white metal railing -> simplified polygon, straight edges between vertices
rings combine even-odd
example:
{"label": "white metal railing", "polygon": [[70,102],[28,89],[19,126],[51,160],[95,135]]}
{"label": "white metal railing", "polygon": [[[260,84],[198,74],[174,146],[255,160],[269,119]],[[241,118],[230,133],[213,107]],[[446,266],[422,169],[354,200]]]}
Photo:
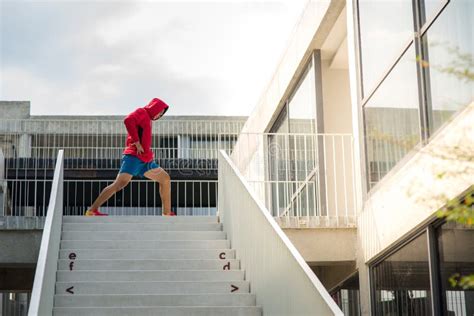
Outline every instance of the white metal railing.
{"label": "white metal railing", "polygon": [[6,184],[4,172],[5,172],[5,161],[3,152],[1,148],[0,149],[0,214],[1,214],[5,212],[5,208],[6,188]]}
{"label": "white metal railing", "polygon": [[344,315],[324,287],[291,242],[271,216],[265,206],[248,184],[243,176],[227,154],[222,149],[219,156],[219,200],[218,207],[220,216],[233,248],[237,251],[242,267],[246,271],[246,275],[252,286],[252,291],[257,295],[257,304],[263,307],[264,315]]}
{"label": "white metal railing", "polygon": [[4,180],[5,176],[5,157],[2,148],[0,148],[0,181]]}
{"label": "white metal railing", "polygon": [[32,316],[41,315],[52,315],[56,280],[57,264],[59,253],[63,212],[63,175],[64,171],[63,164],[63,157],[64,153],[61,149],[58,154],[51,191],[50,200],[43,232],[35,274],[28,315]]}
{"label": "white metal railing", "polygon": [[[23,158],[28,162],[12,161],[8,168],[24,168],[26,163],[37,168],[53,168],[59,148],[64,150],[65,168],[84,169],[117,169],[120,165],[120,161],[125,144],[127,132],[122,120],[85,120],[60,118],[62,119],[0,119],[0,146],[3,150],[6,158]],[[217,159],[218,144],[228,143],[227,147],[232,147],[238,134],[244,123],[243,120],[160,120],[153,124],[153,135],[152,149],[159,164],[166,163],[169,169],[175,169],[216,168],[213,164],[193,163],[183,163],[182,160],[188,160]]]}
{"label": "white metal railing", "polygon": [[[48,197],[50,197],[53,180],[33,179],[9,179],[5,181],[5,195],[0,206],[0,217],[45,217],[49,204]],[[215,216],[217,211],[217,180],[171,180],[171,203],[173,211],[182,216]],[[159,193],[159,184],[150,180],[138,180],[133,180],[122,190],[118,192],[105,203],[101,209],[111,215],[161,215],[162,205]],[[82,215],[104,188],[115,180],[64,180],[64,215]]]}
{"label": "white metal railing", "polygon": [[314,134],[292,133],[240,133],[235,146],[230,157],[251,187],[282,227],[340,227],[355,226],[356,220],[353,139],[351,134]]}

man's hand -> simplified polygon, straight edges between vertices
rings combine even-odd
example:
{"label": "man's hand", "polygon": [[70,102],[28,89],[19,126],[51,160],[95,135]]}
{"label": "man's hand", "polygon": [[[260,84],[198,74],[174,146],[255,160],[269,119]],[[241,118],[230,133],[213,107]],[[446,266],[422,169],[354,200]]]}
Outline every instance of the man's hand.
{"label": "man's hand", "polygon": [[138,155],[141,155],[144,151],[143,147],[142,146],[139,142],[134,143],[135,147],[136,145]]}

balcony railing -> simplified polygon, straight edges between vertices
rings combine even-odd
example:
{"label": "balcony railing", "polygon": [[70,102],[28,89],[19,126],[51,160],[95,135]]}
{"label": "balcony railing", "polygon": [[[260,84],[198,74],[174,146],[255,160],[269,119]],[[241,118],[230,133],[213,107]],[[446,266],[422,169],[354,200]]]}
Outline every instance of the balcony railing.
{"label": "balcony railing", "polygon": [[356,221],[353,145],[352,135],[346,134],[247,133],[246,133],[241,133],[230,157],[251,187],[282,227],[345,227],[355,225]]}
{"label": "balcony railing", "polygon": [[[42,228],[49,204],[49,197],[51,193],[52,180],[28,179],[4,179],[5,195],[0,206],[0,217],[6,217],[5,228]],[[215,216],[217,212],[217,180],[171,180],[171,202],[172,208],[179,216]],[[118,192],[101,207],[101,211],[113,215],[161,215],[162,205],[159,193],[159,184],[150,180],[132,180],[122,191]],[[104,188],[111,184],[114,180],[63,180],[63,215],[82,215]],[[14,217],[23,217],[23,223],[18,223]]]}
{"label": "balcony railing", "polygon": [[[31,119],[15,120],[2,119],[0,123],[0,147],[3,151],[7,162],[6,166],[11,170],[26,168],[45,169],[53,169],[58,150],[64,149],[65,169],[118,169],[124,148],[127,132],[122,120]],[[243,121],[209,120],[160,120],[153,124],[153,134],[152,149],[159,164],[168,169],[182,170],[197,169],[217,169],[217,153],[220,143],[230,149],[233,145],[242,126]]]}

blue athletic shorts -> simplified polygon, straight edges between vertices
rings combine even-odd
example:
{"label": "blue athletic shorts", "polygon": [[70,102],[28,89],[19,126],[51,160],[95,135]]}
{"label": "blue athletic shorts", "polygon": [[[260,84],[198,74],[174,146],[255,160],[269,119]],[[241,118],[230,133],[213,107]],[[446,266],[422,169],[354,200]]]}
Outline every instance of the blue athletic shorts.
{"label": "blue athletic shorts", "polygon": [[130,174],[134,176],[138,176],[143,178],[145,173],[150,170],[161,167],[157,163],[153,161],[146,163],[142,161],[137,157],[132,155],[123,155],[122,160],[121,167],[119,173],[125,173]]}

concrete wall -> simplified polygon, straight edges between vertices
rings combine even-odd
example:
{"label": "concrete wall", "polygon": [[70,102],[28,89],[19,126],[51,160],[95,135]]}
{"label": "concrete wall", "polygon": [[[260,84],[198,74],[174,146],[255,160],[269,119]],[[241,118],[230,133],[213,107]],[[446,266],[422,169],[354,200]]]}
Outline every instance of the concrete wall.
{"label": "concrete wall", "polygon": [[357,230],[354,228],[345,228],[329,229],[320,228],[316,229],[284,229],[285,234],[288,236],[305,260],[313,265],[318,265],[325,264],[329,262],[344,262],[351,261],[355,262],[356,258],[356,252]]}
{"label": "concrete wall", "polygon": [[36,265],[40,247],[42,235],[42,230],[23,230],[19,231],[15,230],[0,230],[0,266]]}
{"label": "concrete wall", "polygon": [[30,101],[0,101],[0,119],[22,119],[30,117]]}
{"label": "concrete wall", "polygon": [[312,270],[317,276],[323,284],[328,291],[329,291],[338,285],[347,278],[355,272],[356,267],[354,262],[341,262],[341,263],[330,265],[310,265]]}
{"label": "concrete wall", "polygon": [[[0,122],[0,133],[52,134],[71,134],[72,130],[75,133],[92,135],[103,134],[124,134],[126,131],[123,121],[124,117],[120,117],[114,120],[109,119],[105,120],[101,120],[97,117],[91,117],[84,120],[74,116],[69,117],[44,117],[40,119],[29,119],[25,121],[6,121]],[[168,134],[198,134],[203,135],[232,133],[236,134],[240,132],[245,121],[244,119],[232,119],[228,120],[227,117],[196,117],[192,120],[188,119],[181,120],[178,116],[176,119],[164,119],[160,120],[153,125],[153,131],[157,133]],[[11,119],[15,117],[8,116],[7,118]]]}
{"label": "concrete wall", "polygon": [[324,115],[324,133],[345,133],[352,134],[352,119],[349,80],[349,74],[347,69],[333,69],[329,67],[331,61],[327,60],[322,60],[322,81],[323,93]]}

